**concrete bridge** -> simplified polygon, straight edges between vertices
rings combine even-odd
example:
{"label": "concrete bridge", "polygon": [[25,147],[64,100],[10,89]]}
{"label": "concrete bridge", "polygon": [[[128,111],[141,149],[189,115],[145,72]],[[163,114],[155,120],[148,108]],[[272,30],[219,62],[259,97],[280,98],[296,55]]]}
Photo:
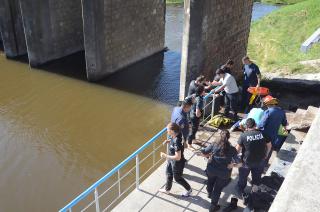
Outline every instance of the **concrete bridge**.
{"label": "concrete bridge", "polygon": [[[152,55],[165,49],[165,18],[166,4],[165,0],[21,0],[0,0],[0,29],[6,55],[11,58],[21,55],[28,54],[30,66],[34,67],[59,58],[84,50],[86,59],[88,80],[93,81],[98,80],[127,66]],[[184,97],[189,81],[202,72],[209,77],[212,77],[212,71],[230,57],[234,59],[239,68],[241,56],[246,55],[246,51],[253,5],[253,0],[185,0],[184,10],[185,16],[182,55],[181,78],[181,87],[180,98]]]}

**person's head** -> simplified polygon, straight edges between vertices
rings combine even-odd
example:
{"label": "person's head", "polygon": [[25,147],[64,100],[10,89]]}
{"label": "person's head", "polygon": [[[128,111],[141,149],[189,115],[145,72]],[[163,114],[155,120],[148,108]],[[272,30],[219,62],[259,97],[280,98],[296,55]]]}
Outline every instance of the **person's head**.
{"label": "person's head", "polygon": [[277,98],[275,98],[270,95],[269,95],[264,98],[263,99],[263,106],[270,107],[272,107],[278,105],[279,102]]}
{"label": "person's head", "polygon": [[200,75],[200,76],[196,78],[195,83],[198,85],[202,85],[205,81],[205,77],[202,75]]}
{"label": "person's head", "polygon": [[234,65],[234,61],[230,59],[228,59],[224,66],[231,69]]}
{"label": "person's head", "polygon": [[250,118],[249,117],[246,121],[246,128],[247,130],[251,130],[256,128],[256,124],[254,119]]}
{"label": "person's head", "polygon": [[203,85],[199,85],[196,89],[196,96],[204,96],[205,94],[205,87]]}
{"label": "person's head", "polygon": [[227,152],[230,146],[229,140],[230,136],[230,132],[227,130],[221,130],[219,139],[217,143],[219,147],[220,147],[222,151],[221,152],[223,155]]}
{"label": "person's head", "polygon": [[191,108],[193,104],[193,99],[192,97],[188,97],[183,101],[182,102],[181,106],[183,111],[187,113],[190,112]]}
{"label": "person's head", "polygon": [[251,61],[249,57],[247,56],[246,56],[242,58],[242,63],[245,65],[250,65],[251,63]]}
{"label": "person's head", "polygon": [[175,123],[169,123],[167,126],[167,131],[168,135],[172,137],[176,137],[180,132],[180,128],[179,125],[178,125]]}
{"label": "person's head", "polygon": [[219,76],[220,80],[222,78],[224,78],[225,74],[225,70],[221,68],[220,68],[216,70],[216,75]]}

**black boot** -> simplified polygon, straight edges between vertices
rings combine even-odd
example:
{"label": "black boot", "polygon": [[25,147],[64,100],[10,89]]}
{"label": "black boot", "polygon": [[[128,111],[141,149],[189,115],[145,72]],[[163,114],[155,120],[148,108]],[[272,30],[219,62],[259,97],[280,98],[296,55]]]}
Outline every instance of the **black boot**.
{"label": "black boot", "polygon": [[227,207],[223,209],[223,212],[230,212],[237,209],[237,205],[238,199],[236,198],[231,198],[231,202]]}
{"label": "black boot", "polygon": [[219,210],[220,209],[220,205],[216,204],[218,205],[211,204],[210,209],[209,207],[209,212],[215,212]]}

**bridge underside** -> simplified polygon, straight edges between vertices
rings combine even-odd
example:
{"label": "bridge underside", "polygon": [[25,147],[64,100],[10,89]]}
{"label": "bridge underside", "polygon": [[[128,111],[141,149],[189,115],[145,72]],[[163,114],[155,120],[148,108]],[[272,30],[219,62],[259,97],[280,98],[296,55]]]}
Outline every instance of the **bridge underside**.
{"label": "bridge underside", "polygon": [[[28,53],[29,62],[31,66],[37,66],[52,60],[66,56],[81,50],[85,50],[87,70],[87,79],[92,80],[98,80],[123,68],[165,49],[165,0],[98,0],[94,1],[84,0],[0,0],[0,28],[6,56],[12,57]],[[240,70],[240,60],[246,53],[253,4],[253,0],[232,0],[228,1],[216,0],[185,0],[185,17],[182,54],[180,99],[185,96],[186,88],[191,80],[195,78],[198,74],[202,73],[211,78],[214,69],[225,62],[227,58],[235,59],[236,65],[235,70]]]}

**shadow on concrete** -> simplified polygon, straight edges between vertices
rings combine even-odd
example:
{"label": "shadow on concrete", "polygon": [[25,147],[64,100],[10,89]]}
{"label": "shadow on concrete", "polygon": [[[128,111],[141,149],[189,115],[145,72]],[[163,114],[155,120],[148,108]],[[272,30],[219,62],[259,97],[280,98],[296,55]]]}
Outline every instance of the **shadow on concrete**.
{"label": "shadow on concrete", "polygon": [[[188,169],[193,172],[200,174],[205,177],[206,177],[205,171],[204,170],[200,168],[190,164],[186,164],[185,167],[187,169]],[[199,183],[204,183],[204,179],[200,178],[203,180]],[[193,175],[192,177],[194,177]],[[184,175],[185,177],[185,174]]]}

